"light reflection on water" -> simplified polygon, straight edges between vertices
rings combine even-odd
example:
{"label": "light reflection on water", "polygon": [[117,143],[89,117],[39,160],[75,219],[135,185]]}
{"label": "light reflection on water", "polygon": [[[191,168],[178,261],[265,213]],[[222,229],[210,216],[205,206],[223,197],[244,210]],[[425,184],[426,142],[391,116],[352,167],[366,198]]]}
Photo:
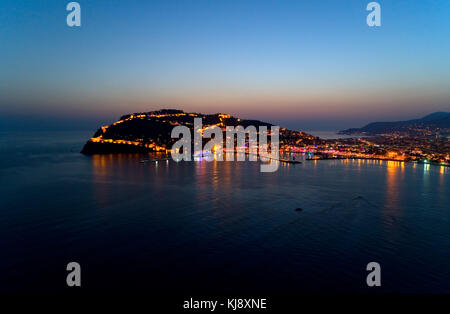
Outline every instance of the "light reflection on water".
{"label": "light reflection on water", "polygon": [[[55,271],[75,258],[88,267],[90,275],[85,287],[89,291],[109,290],[150,291],[170,294],[176,292],[238,293],[359,292],[367,292],[365,285],[365,267],[369,261],[378,261],[382,266],[384,279],[381,292],[449,292],[450,273],[443,271],[450,266],[450,214],[448,209],[450,190],[448,170],[438,166],[371,160],[340,160],[306,161],[298,165],[281,163],[278,172],[261,174],[258,162],[179,162],[167,161],[140,163],[143,158],[162,158],[162,155],[99,155],[90,157],[64,152],[64,159],[54,155],[51,163],[6,162],[9,168],[2,168],[2,179],[0,226],[3,235],[0,247],[5,256],[0,263],[3,285],[14,291],[34,291],[37,281],[41,292],[58,290],[61,274]],[[36,270],[24,274],[23,269]]]}
{"label": "light reflection on water", "polygon": [[[223,251],[240,256],[249,250],[250,258],[261,258],[255,246],[263,250],[272,249],[288,264],[297,267],[319,263],[307,275],[302,271],[280,270],[278,275],[289,282],[288,277],[313,279],[314,274],[321,278],[324,265],[331,263],[331,256],[354,267],[366,261],[369,256],[375,256],[386,263],[395,266],[387,273],[397,277],[391,291],[418,291],[414,282],[437,276],[439,270],[427,264],[433,261],[434,250],[442,251],[442,247],[449,247],[448,212],[444,218],[434,216],[431,211],[448,206],[448,188],[446,172],[439,167],[392,161],[364,160],[352,160],[306,161],[301,165],[281,164],[279,170],[274,174],[259,173],[259,163],[204,161],[154,164],[138,165],[136,156],[118,157],[99,156],[99,161],[93,163],[96,182],[102,186],[106,173],[115,172],[115,176],[131,176],[130,180],[148,185],[148,189],[157,189],[164,193],[164,186],[182,185],[186,191],[193,190],[184,196],[194,201],[186,214],[196,222],[185,230],[187,237],[199,237],[211,245],[210,236],[226,246]],[[430,266],[431,272],[424,271],[415,279],[411,279],[399,268],[412,258],[416,258],[421,267]],[[434,291],[448,291],[446,284],[432,281],[425,285]],[[433,249],[428,242],[437,230],[442,242]],[[207,235],[196,229],[200,220],[211,226],[199,228],[207,230]],[[297,258],[286,253],[291,250],[304,252]],[[274,228],[278,231],[269,238],[263,235]],[[226,260],[236,267],[235,258],[227,256]],[[237,246],[241,251],[232,249],[238,239],[244,242]],[[311,253],[310,245],[325,251]],[[305,209],[300,216],[294,210],[297,206]],[[274,260],[262,258],[268,268]],[[450,261],[448,254],[441,257],[444,264]],[[320,283],[331,291],[335,289],[333,285]],[[255,288],[250,279],[244,286]],[[423,168],[423,176],[418,175],[416,169]],[[352,286],[350,278],[340,279]],[[420,219],[424,219],[429,225],[422,225]],[[345,272],[352,274],[354,270],[346,268]],[[306,259],[302,254],[310,254]],[[406,256],[398,257],[399,252]],[[354,288],[363,291],[364,287]],[[120,172],[121,167],[127,171]],[[398,262],[398,258],[405,258]]]}

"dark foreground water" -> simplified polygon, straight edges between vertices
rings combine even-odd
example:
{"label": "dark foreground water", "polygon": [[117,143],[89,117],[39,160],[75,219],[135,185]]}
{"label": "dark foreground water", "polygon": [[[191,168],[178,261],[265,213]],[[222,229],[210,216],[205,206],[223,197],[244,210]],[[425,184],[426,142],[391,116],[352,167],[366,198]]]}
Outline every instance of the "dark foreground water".
{"label": "dark foreground water", "polygon": [[[382,286],[377,292],[417,292],[450,293],[450,170],[442,167],[371,161],[307,161],[300,165],[281,166],[276,173],[260,173],[258,162],[165,162],[141,164],[139,155],[112,155],[88,157],[78,153],[91,132],[66,133],[0,133],[0,292],[24,293],[50,293],[66,291],[66,264],[72,261],[80,262],[82,271],[82,289],[86,291],[141,292],[218,295],[244,293],[261,296],[277,294],[356,292],[373,292],[366,285],[366,265],[373,260],[381,264]],[[294,210],[298,207],[304,208],[300,213]]]}

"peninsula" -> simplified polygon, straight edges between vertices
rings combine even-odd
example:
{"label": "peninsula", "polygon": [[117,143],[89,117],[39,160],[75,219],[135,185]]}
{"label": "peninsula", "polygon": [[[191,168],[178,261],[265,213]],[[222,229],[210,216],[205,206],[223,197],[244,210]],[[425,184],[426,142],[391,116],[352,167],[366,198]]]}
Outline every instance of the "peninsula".
{"label": "peninsula", "polygon": [[[304,132],[280,128],[280,154],[298,153],[307,155],[307,159],[313,160],[322,159],[344,159],[351,158],[366,159],[389,160],[404,162],[412,161],[438,164],[448,166],[450,162],[450,144],[448,123],[449,113],[435,113],[420,119],[400,122],[374,123],[360,129],[349,129],[341,132],[354,135],[352,138],[322,139]],[[172,146],[178,139],[171,139],[171,130],[179,124],[194,129],[194,118],[202,118],[203,127],[218,126],[225,132],[226,126],[264,126],[271,127],[270,123],[255,120],[243,119],[220,113],[213,114],[189,113],[174,109],[162,109],[157,111],[143,112],[124,115],[117,121],[109,125],[100,127],[84,146],[81,153],[88,155],[101,154],[162,152],[169,153]],[[370,137],[360,137],[360,132]]]}

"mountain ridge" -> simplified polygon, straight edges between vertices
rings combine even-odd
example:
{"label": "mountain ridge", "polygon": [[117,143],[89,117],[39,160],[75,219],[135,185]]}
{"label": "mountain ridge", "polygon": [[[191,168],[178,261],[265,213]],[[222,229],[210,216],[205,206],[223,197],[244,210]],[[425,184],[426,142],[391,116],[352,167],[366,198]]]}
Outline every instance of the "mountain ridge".
{"label": "mountain ridge", "polygon": [[377,135],[391,133],[408,133],[412,134],[419,133],[423,133],[424,130],[428,130],[435,133],[442,130],[446,132],[447,129],[450,129],[450,112],[434,112],[421,118],[401,121],[383,122],[373,122],[368,124],[361,128],[351,128],[340,131],[339,134],[347,134],[349,135],[358,134]]}

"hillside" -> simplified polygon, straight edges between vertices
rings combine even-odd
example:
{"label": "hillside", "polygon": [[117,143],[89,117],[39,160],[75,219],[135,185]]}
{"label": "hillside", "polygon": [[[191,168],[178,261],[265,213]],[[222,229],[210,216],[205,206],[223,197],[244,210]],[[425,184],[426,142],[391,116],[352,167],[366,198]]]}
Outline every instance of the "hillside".
{"label": "hillside", "polygon": [[[123,116],[117,121],[110,125],[100,127],[82,149],[81,153],[86,154],[123,153],[149,152],[156,151],[165,152],[171,148],[174,142],[179,139],[171,139],[171,132],[174,127],[178,125],[183,125],[188,127],[193,131],[194,123],[194,118],[202,118],[203,127],[215,125],[221,127],[223,131],[226,126],[236,126],[240,125],[244,127],[251,125],[256,127],[263,126],[271,127],[270,123],[254,120],[236,118],[227,114],[219,114],[185,113],[184,111],[172,109],[164,109],[156,111],[130,114]],[[314,144],[320,140],[309,134],[299,131],[293,131],[282,128],[280,130],[280,144],[291,145],[300,143],[309,144]]]}
{"label": "hillside", "polygon": [[446,112],[437,112],[428,115],[422,118],[404,121],[386,122],[376,122],[370,123],[361,128],[351,128],[338,132],[341,134],[362,134],[373,135],[397,133],[411,135],[434,135],[438,132],[441,133],[448,133],[450,126],[450,113]]}

